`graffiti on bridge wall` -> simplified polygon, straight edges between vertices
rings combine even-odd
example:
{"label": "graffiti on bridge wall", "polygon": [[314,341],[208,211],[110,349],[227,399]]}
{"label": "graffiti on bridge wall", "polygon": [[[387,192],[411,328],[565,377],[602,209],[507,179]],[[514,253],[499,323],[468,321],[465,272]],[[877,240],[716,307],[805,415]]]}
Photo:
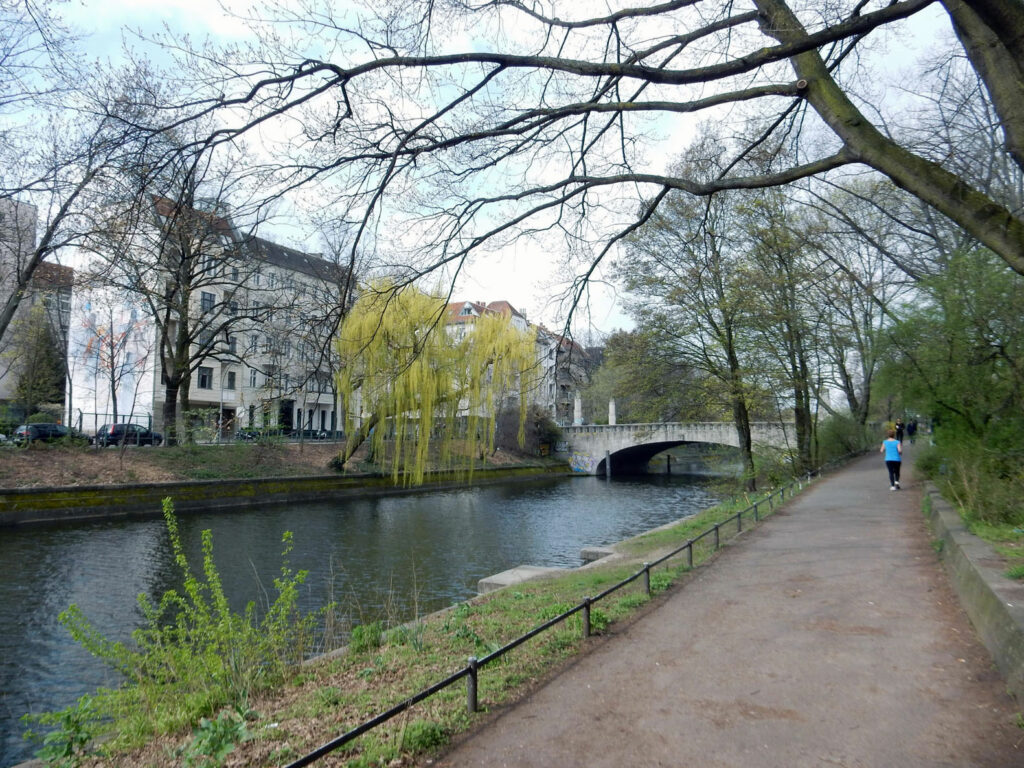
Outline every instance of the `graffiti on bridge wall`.
{"label": "graffiti on bridge wall", "polygon": [[569,463],[571,470],[574,472],[589,474],[595,474],[600,460],[584,453],[575,452],[570,455]]}

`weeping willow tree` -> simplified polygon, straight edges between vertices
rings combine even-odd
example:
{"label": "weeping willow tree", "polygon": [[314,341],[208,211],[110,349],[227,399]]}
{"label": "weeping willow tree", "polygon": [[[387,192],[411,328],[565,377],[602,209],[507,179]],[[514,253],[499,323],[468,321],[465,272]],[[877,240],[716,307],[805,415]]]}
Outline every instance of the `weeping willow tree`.
{"label": "weeping willow tree", "polygon": [[372,456],[389,469],[396,483],[401,475],[407,484],[421,484],[430,456],[435,456],[440,467],[472,472],[475,458],[484,451],[493,451],[495,416],[506,402],[519,400],[519,445],[525,441],[526,397],[536,365],[534,334],[518,330],[501,314],[479,317],[456,335],[446,331],[446,302],[440,295],[409,289],[397,292],[386,285],[376,285],[362,295],[345,319],[336,344],[342,362],[337,384],[346,404],[345,426],[348,439],[341,458],[343,464],[369,439]]}

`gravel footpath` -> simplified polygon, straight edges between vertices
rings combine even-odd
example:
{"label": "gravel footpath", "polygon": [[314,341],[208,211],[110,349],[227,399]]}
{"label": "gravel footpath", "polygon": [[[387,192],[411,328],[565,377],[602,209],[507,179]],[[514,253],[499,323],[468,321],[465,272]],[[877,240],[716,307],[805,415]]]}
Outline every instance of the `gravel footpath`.
{"label": "gravel footpath", "polygon": [[[673,590],[609,636],[592,640],[592,648],[519,703],[495,712],[442,756],[422,763],[453,768],[468,766],[658,766],[714,768],[801,768],[805,766],[1008,768],[1024,765],[1024,731],[1014,725],[1021,706],[1012,699],[956,600],[934,552],[920,505],[920,489],[912,477],[912,448],[907,445],[903,491],[890,492],[882,458],[873,453],[818,482]],[[486,702],[486,674],[481,674],[481,700]]]}

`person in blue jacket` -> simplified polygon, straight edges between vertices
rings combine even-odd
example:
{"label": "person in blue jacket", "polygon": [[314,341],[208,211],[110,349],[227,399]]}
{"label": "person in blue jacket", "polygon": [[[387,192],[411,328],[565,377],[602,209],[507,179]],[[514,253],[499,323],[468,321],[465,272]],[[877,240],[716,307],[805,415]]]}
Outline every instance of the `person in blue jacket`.
{"label": "person in blue jacket", "polygon": [[900,476],[902,447],[900,442],[896,436],[896,430],[890,429],[887,433],[887,439],[882,443],[880,452],[884,454],[885,463],[889,474],[890,490],[895,491],[900,489]]}

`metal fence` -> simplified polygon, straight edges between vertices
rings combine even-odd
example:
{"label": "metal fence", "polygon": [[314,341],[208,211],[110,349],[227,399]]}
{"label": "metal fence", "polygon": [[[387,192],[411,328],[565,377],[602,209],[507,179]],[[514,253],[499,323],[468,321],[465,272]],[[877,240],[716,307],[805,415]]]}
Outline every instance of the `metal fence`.
{"label": "metal fence", "polygon": [[742,532],[744,515],[757,523],[761,516],[761,509],[766,506],[770,515],[778,498],[779,504],[786,499],[787,490],[791,496],[822,470],[818,470],[793,481],[706,530],[653,562],[645,563],[640,570],[593,597],[588,597],[572,608],[538,626],[500,648],[480,658],[470,657],[467,665],[444,679],[417,693],[386,711],[363,723],[289,764],[284,768],[301,768],[348,744],[360,736],[392,719],[418,703],[466,678],[467,708],[470,713],[478,711],[477,689],[480,670],[529,640],[577,614],[582,614],[582,637],[587,638],[591,633],[590,612],[593,605],[642,578],[647,596],[651,594],[650,570],[685,553],[688,568],[693,568],[693,547],[709,537],[713,538],[713,549],[717,550],[721,545],[721,529],[735,522],[738,533]]}

